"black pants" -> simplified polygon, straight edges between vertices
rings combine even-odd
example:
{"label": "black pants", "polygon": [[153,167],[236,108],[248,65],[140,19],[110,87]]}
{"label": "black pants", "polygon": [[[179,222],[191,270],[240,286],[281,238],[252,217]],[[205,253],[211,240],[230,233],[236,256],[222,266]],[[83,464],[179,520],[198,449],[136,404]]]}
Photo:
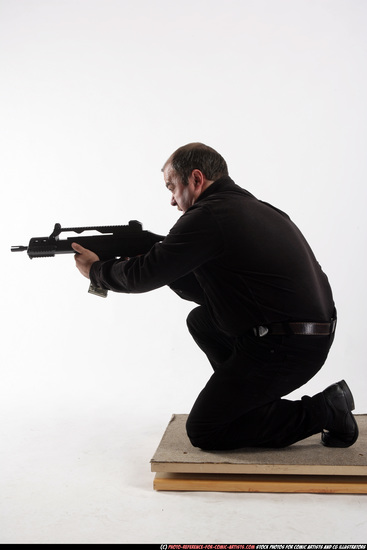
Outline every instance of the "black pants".
{"label": "black pants", "polygon": [[304,396],[301,400],[292,401],[281,398],[308,382],[319,370],[326,360],[334,336],[283,336],[267,335],[260,338],[255,336],[252,331],[238,338],[231,338],[217,329],[204,305],[194,309],[189,315],[187,321],[189,330],[195,341],[207,356],[214,370],[213,374],[195,402],[187,421],[187,432],[192,444],[205,450],[233,449],[250,446],[257,447],[283,447],[322,431],[325,426],[327,415],[326,405],[322,392],[313,397]]}

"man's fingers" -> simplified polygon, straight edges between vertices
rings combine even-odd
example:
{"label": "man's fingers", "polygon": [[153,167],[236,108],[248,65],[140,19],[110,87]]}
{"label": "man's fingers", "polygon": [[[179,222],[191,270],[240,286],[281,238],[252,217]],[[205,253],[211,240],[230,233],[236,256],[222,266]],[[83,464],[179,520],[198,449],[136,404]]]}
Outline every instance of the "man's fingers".
{"label": "man's fingers", "polygon": [[84,247],[77,243],[73,242],[71,245],[74,250],[79,253],[81,253],[86,250]]}
{"label": "man's fingers", "polygon": [[76,264],[76,266],[79,270],[85,277],[89,278],[90,268],[91,270],[91,265],[95,262],[99,260],[99,257],[94,252],[90,250],[85,248],[78,243],[72,242],[71,245],[73,249],[76,253],[74,257]]}

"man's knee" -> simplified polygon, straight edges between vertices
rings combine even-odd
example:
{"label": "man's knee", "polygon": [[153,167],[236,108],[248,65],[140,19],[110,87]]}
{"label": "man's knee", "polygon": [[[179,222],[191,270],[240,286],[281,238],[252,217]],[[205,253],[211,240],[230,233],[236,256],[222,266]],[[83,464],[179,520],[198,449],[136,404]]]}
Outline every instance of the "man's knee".
{"label": "man's knee", "polygon": [[218,443],[215,431],[216,430],[205,428],[192,420],[189,415],[186,424],[186,429],[187,435],[192,445],[199,448],[203,450],[218,450]]}
{"label": "man's knee", "polygon": [[209,448],[206,439],[204,435],[196,434],[188,430],[187,431],[187,435],[192,445],[203,450],[210,450],[210,445]]}
{"label": "man's knee", "polygon": [[195,308],[188,314],[186,321],[189,332],[193,335],[199,332],[200,321],[199,320],[201,316],[201,312],[202,306],[199,306]]}

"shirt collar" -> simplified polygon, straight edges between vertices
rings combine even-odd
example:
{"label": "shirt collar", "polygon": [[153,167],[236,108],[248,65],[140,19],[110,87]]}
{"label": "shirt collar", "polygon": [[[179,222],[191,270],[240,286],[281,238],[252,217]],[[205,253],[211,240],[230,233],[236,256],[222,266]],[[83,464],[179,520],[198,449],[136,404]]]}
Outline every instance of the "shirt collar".
{"label": "shirt collar", "polygon": [[197,199],[196,203],[205,198],[217,192],[225,191],[229,189],[234,189],[236,186],[235,182],[228,176],[224,176],[213,182]]}

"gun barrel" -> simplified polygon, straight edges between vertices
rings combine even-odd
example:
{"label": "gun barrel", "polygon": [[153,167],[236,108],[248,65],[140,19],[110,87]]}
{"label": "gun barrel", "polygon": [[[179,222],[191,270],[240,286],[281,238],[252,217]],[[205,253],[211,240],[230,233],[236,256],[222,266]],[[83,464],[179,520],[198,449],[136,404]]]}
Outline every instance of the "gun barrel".
{"label": "gun barrel", "polygon": [[26,251],[27,251],[28,247],[26,246],[12,246],[11,248],[11,252]]}

